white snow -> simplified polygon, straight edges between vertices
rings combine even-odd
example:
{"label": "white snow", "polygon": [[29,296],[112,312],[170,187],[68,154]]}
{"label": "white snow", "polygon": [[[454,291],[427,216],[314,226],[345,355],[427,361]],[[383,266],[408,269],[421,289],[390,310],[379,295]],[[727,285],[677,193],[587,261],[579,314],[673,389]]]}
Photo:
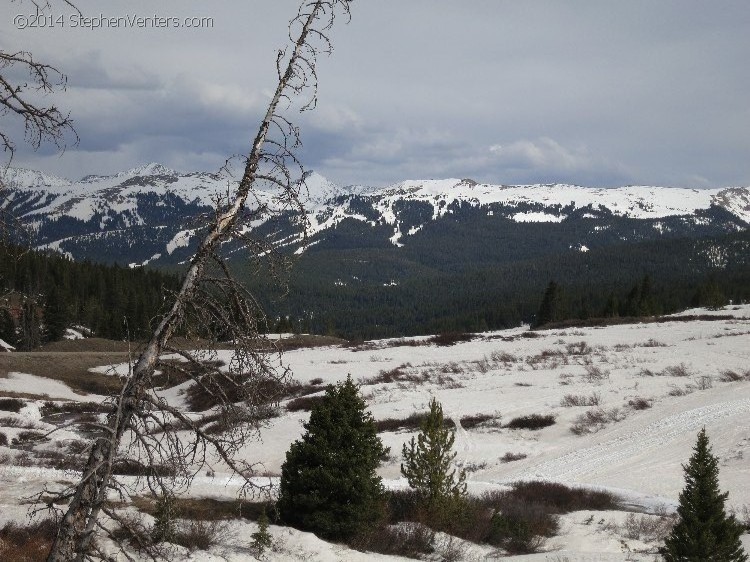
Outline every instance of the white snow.
{"label": "white snow", "polygon": [[13,351],[15,348],[6,342],[4,340],[0,339],[0,348],[7,352]]}
{"label": "white snow", "polygon": [[71,328],[66,328],[63,338],[70,340],[85,339],[85,336],[79,331],[75,329]]}
{"label": "white snow", "polygon": [[523,213],[517,213],[511,218],[516,222],[561,222],[567,217],[552,215],[547,213],[537,212],[527,212]]}
{"label": "white snow", "polygon": [[[361,390],[375,419],[403,418],[416,411],[424,411],[432,396],[442,402],[447,417],[459,423],[455,444],[458,462],[469,470],[469,490],[474,493],[501,488],[516,480],[541,479],[612,491],[623,497],[628,509],[648,513],[673,510],[683,484],[682,465],[690,455],[697,431],[705,427],[720,463],[720,487],[729,493],[728,506],[750,505],[750,381],[721,382],[721,373],[728,369],[743,374],[750,366],[750,305],[737,305],[717,311],[687,310],[668,322],[542,331],[530,339],[525,327],[479,334],[473,340],[446,347],[427,345],[427,337],[408,338],[418,345],[399,345],[399,339],[372,342],[360,347],[322,347],[285,352],[282,360],[302,383],[321,377],[325,384],[342,381],[349,373],[364,383],[381,372],[399,368],[412,379],[396,383],[362,384]],[[625,537],[616,530],[628,514],[622,511],[582,511],[562,516],[560,534],[549,540],[543,553],[507,558],[520,561],[653,560],[653,555],[634,552],[656,546]],[[301,435],[308,412],[286,412],[282,405],[281,413],[262,430],[260,441],[250,443],[240,456],[261,464],[268,474],[277,476],[289,445]],[[281,527],[270,529],[278,545],[270,560],[375,560],[381,557],[324,542],[308,534]],[[22,517],[26,510],[17,499],[48,481],[74,477],[46,469],[7,466],[0,468],[0,519]],[[254,523],[233,520],[222,544],[207,552],[183,553],[186,560],[252,560],[246,549]],[[618,407],[622,419],[578,436],[569,431],[578,416],[594,407],[561,405],[565,395],[589,396],[595,393],[601,398],[599,408],[608,411]],[[88,401],[93,397],[77,395],[61,383],[26,374],[13,373],[0,381],[0,391],[46,393],[52,397]],[[554,415],[557,423],[539,431],[511,430],[491,424],[468,429],[460,426],[461,417],[480,413],[501,416],[504,423],[515,417],[537,413]],[[189,493],[197,497],[232,498],[239,483],[215,462],[216,476],[197,476]],[[393,456],[379,469],[388,488],[405,487],[399,468],[401,446],[415,434],[403,431],[380,434]],[[181,407],[184,384],[163,393],[164,399]],[[633,410],[627,402],[639,397],[652,400],[650,409]],[[467,560],[482,560],[490,551],[480,545]],[[528,455],[515,463],[500,460],[508,452]],[[684,365],[687,377],[670,373],[667,368]],[[681,321],[687,315],[706,316],[705,320]],[[228,362],[233,352],[221,351],[218,358]],[[127,365],[119,365],[109,372],[126,373]],[[593,366],[601,371],[601,377],[591,376]],[[34,419],[33,407],[23,412]],[[585,342],[584,354],[575,352]]]}

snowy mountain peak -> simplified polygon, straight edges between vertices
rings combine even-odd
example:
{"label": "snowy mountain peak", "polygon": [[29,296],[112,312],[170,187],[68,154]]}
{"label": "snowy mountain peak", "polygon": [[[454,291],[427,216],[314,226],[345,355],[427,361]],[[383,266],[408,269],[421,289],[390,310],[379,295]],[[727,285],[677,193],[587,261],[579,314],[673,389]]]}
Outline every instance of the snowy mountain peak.
{"label": "snowy mountain peak", "polygon": [[64,187],[72,185],[69,180],[50,174],[24,168],[2,167],[0,170],[0,180],[5,185],[12,188],[27,188],[50,187]]}
{"label": "snowy mountain peak", "polygon": [[153,162],[133,168],[123,173],[117,175],[138,176],[170,175],[178,175],[178,172],[158,163]]}
{"label": "snowy mountain peak", "polygon": [[317,172],[311,170],[305,172],[300,183],[302,199],[315,203],[322,204],[342,194],[342,190],[335,184]]}

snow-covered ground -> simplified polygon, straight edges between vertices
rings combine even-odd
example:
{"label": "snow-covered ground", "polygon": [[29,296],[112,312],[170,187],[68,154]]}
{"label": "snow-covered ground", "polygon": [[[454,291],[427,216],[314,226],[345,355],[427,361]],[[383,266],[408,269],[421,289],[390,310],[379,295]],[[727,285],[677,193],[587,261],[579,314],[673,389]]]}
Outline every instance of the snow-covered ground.
{"label": "snow-covered ground", "polygon": [[[440,348],[423,338],[369,342],[359,347],[325,347],[285,352],[283,360],[303,384],[320,377],[325,384],[339,382],[349,375],[362,383],[361,390],[376,420],[403,417],[426,410],[430,398],[435,396],[458,427],[455,445],[459,461],[469,472],[469,490],[476,493],[525,479],[542,479],[617,492],[631,510],[646,513],[673,510],[683,483],[681,464],[689,458],[698,431],[705,427],[720,463],[720,486],[729,493],[728,505],[739,508],[750,503],[750,304],[712,312],[701,310],[688,311],[667,322],[529,332],[527,327],[475,335],[474,340]],[[653,554],[636,554],[655,547],[623,536],[617,529],[625,520],[626,512],[585,512],[563,515],[560,535],[547,541],[545,553],[513,557],[509,560],[564,561],[654,560]],[[301,435],[308,412],[287,412],[282,404],[282,415],[271,420],[258,442],[251,442],[242,453],[248,461],[261,462],[273,483],[290,444]],[[19,501],[47,481],[71,479],[72,475],[50,469],[4,466],[0,470],[0,521],[23,517],[28,507]],[[355,552],[288,528],[271,527],[280,549],[269,556],[274,560],[357,560],[398,559]],[[223,546],[183,556],[185,560],[252,560],[243,545],[256,526],[245,521],[230,523]],[[47,393],[52,397],[88,401],[93,397],[76,395],[61,383],[27,375],[15,374],[0,381],[0,394],[4,391]],[[384,444],[391,448],[391,457],[379,470],[389,488],[406,485],[399,472],[401,446],[415,434],[406,431],[381,433]],[[239,485],[218,467],[215,476],[197,476],[189,493],[199,497],[231,498]],[[554,415],[556,424],[537,431],[507,429],[499,423],[530,414]],[[43,429],[38,405],[32,401],[18,414],[2,412],[8,416],[23,416]],[[470,429],[461,426],[461,417],[478,414],[490,415],[495,419]],[[399,369],[396,382],[371,384],[381,372]],[[474,546],[466,559],[483,560],[491,554],[491,548]],[[603,423],[586,425],[578,421],[586,412],[603,413]],[[715,315],[715,320],[683,321],[679,317],[691,314]],[[726,383],[726,370],[746,378]],[[0,456],[8,453],[10,464],[16,451],[0,446]],[[527,456],[509,463],[503,458],[508,453]],[[167,393],[170,400],[178,400],[180,387]],[[569,405],[577,401],[599,402],[588,406]],[[11,438],[18,428],[0,429]],[[63,431],[53,439],[70,438]],[[570,431],[578,423],[579,434]]]}

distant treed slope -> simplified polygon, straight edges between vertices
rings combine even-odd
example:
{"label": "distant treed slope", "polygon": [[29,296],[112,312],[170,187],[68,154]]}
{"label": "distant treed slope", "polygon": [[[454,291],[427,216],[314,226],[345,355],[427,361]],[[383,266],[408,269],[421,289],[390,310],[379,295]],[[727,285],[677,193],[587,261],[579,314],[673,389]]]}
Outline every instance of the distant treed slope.
{"label": "distant treed slope", "polygon": [[[480,330],[507,327],[534,320],[545,288],[551,279],[561,286],[562,296],[560,314],[562,318],[584,318],[611,315],[628,315],[628,294],[649,274],[654,307],[651,313],[666,313],[699,304],[708,287],[719,290],[723,301],[750,302],[750,233],[746,231],[725,236],[700,239],[676,239],[626,244],[581,252],[545,256],[478,267],[443,270],[404,258],[398,259],[391,253],[375,248],[360,250],[311,252],[300,259],[293,271],[288,294],[284,299],[268,299],[266,306],[271,313],[291,322],[282,322],[282,328],[330,332],[349,337],[383,337],[457,330]],[[273,286],[256,281],[262,295],[273,294]],[[368,281],[373,278],[401,280],[392,282]]]}
{"label": "distant treed slope", "polygon": [[[64,326],[81,325],[92,330],[99,337],[122,339],[129,336],[134,339],[147,335],[154,319],[165,304],[166,292],[178,289],[179,277],[148,269],[131,269],[92,263],[88,261],[76,262],[52,252],[21,251],[17,248],[0,245],[0,298],[0,308],[10,312],[20,330],[25,315],[31,310],[40,322],[40,329],[51,322],[53,308],[55,320]],[[55,339],[42,330],[38,340]]]}
{"label": "distant treed slope", "polygon": [[[257,234],[276,241],[279,249],[299,258],[291,277],[289,294],[281,300],[276,283],[253,279],[250,268],[243,271],[250,285],[257,287],[270,315],[280,317],[279,327],[366,337],[503,327],[534,319],[544,287],[554,278],[564,290],[564,314],[581,317],[621,311],[632,287],[650,273],[661,311],[690,305],[714,276],[726,298],[748,299],[748,222],[750,218],[750,187],[703,190],[646,187],[599,189],[557,184],[522,186],[489,185],[458,179],[409,181],[379,189],[358,186],[338,187],[316,173],[310,173],[305,184],[309,245],[303,248],[290,217],[254,225]],[[4,204],[31,229],[37,246],[55,250],[79,260],[88,259],[134,267],[148,264],[177,272],[192,254],[201,231],[202,217],[212,211],[213,201],[236,185],[222,176],[203,173],[178,173],[155,163],[111,176],[89,176],[75,183],[28,170],[7,170],[5,180],[12,190]],[[224,249],[235,269],[243,270],[245,254],[230,243]],[[262,189],[257,196],[262,201],[272,195]]]}

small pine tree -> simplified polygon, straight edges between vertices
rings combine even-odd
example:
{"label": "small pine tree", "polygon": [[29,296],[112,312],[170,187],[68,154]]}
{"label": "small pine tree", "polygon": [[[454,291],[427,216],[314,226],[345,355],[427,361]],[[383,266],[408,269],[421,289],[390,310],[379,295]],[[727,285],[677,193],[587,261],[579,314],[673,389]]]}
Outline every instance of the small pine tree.
{"label": "small pine tree", "polygon": [[444,426],[442,405],[433,398],[430,403],[430,410],[427,416],[422,422],[419,435],[403,446],[402,453],[404,461],[401,466],[401,472],[408,481],[410,487],[416,490],[429,506],[435,506],[466,495],[465,470],[450,470],[456,455],[452,450],[455,438],[454,431]]}
{"label": "small pine tree", "polygon": [[679,521],[666,541],[662,553],[667,562],[747,562],[748,558],[743,549],[740,540],[743,529],[733,516],[727,516],[724,506],[729,493],[720,493],[718,481],[718,460],[711,452],[707,435],[704,428],[698,435],[694,451],[687,465],[683,465],[685,476],[685,487],[679,497],[679,506],[677,510]]}
{"label": "small pine tree", "polygon": [[251,534],[252,543],[251,544],[251,548],[256,552],[258,556],[263,556],[266,550],[270,548],[273,544],[272,537],[269,531],[269,520],[264,507],[258,520],[258,530]]}
{"label": "small pine tree", "polygon": [[383,490],[381,480],[375,472],[382,458],[387,452],[377,435],[375,424],[357,387],[349,376],[344,383],[328,387],[322,401],[313,407],[302,438],[293,443],[282,466],[278,504],[280,518],[288,524],[314,533],[327,540],[347,540],[355,537],[381,517],[383,508]]}
{"label": "small pine tree", "polygon": [[151,538],[154,543],[167,542],[172,542],[175,537],[177,531],[176,526],[176,522],[178,515],[177,505],[175,496],[169,492],[166,491],[156,499],[154,518],[154,525],[151,531]]}

